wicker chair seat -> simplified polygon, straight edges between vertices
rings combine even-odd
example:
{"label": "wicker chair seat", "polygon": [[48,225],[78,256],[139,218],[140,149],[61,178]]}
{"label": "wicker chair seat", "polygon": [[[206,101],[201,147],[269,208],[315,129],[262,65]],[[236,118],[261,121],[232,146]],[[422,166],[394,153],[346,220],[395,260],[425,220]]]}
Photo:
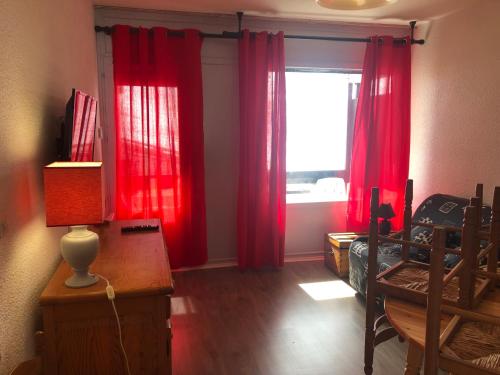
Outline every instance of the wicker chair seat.
{"label": "wicker chair seat", "polygon": [[443,353],[453,358],[470,361],[480,367],[488,369],[500,370],[500,326],[489,323],[481,322],[464,322],[459,328],[447,344],[442,349]]}
{"label": "wicker chair seat", "polygon": [[[429,277],[429,270],[421,268],[413,264],[407,264],[396,272],[386,277],[385,278],[387,282],[397,286],[419,291],[424,293],[428,293]],[[442,294],[443,298],[451,301],[455,301],[458,299],[459,291],[459,281],[458,277],[454,277],[445,287]],[[481,283],[482,279],[478,278],[476,280],[476,286],[479,287]]]}

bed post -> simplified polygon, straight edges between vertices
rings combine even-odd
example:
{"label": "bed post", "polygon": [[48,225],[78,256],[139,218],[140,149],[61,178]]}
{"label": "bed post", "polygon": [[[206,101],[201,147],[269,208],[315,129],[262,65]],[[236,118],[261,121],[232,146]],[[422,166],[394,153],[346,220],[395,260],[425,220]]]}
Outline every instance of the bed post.
{"label": "bed post", "polygon": [[439,352],[441,303],[444,272],[444,253],[446,237],[446,230],[442,227],[436,226],[433,230],[433,244],[430,256],[429,285],[427,300],[426,329],[425,340],[425,352],[424,375],[437,375],[439,366]]}
{"label": "bed post", "polygon": [[[410,241],[411,236],[412,214],[413,187],[413,180],[408,179],[406,183],[405,194],[404,217],[403,240]],[[403,244],[401,251],[401,257],[403,261],[407,261],[409,258],[409,244]]]}
{"label": "bed post", "polygon": [[475,277],[472,271],[476,268],[477,260],[477,256],[476,251],[478,247],[479,243],[477,227],[477,212],[478,208],[475,204],[478,202],[472,198],[471,201],[474,205],[465,207],[464,222],[462,233],[462,238],[461,253],[464,265],[459,277],[459,292],[458,305],[464,309],[469,309],[472,307],[475,285]]}
{"label": "bed post", "polygon": [[[498,251],[500,243],[500,187],[496,186],[494,190],[494,194],[493,199],[491,215],[490,234],[490,242],[494,244],[493,247],[488,256],[487,271],[493,273],[497,274],[498,255]],[[492,279],[490,287],[491,289],[495,289],[497,283],[495,279]]]}
{"label": "bed post", "polygon": [[379,198],[379,189],[373,186],[371,195],[370,218],[370,224],[368,254],[368,256],[366,302],[366,315],[365,336],[364,371],[366,375],[371,375],[373,371],[373,362],[374,348],[375,330],[374,326],[375,322],[376,284],[376,278],[378,271],[377,263],[378,243],[378,220]]}

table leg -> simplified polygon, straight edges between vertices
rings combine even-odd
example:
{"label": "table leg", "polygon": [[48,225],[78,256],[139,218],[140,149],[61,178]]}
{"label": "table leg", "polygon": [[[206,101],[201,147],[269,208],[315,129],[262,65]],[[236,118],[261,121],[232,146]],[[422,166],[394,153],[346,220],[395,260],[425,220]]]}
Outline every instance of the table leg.
{"label": "table leg", "polygon": [[410,342],[407,354],[406,366],[405,370],[404,375],[419,375],[423,357],[423,352],[417,345]]}

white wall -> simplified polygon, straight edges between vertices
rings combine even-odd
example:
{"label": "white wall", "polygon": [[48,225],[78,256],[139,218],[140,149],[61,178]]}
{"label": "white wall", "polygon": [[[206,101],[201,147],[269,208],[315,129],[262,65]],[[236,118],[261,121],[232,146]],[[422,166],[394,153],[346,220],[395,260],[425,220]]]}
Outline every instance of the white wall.
{"label": "white wall", "polygon": [[45,1],[35,0],[7,1],[1,0],[0,8],[0,224],[5,230],[0,229],[0,374],[8,374],[18,363],[34,356],[34,331],[41,328],[39,322],[38,298],[60,259],[58,245],[61,230],[46,227],[43,203],[42,178],[42,166],[53,159],[55,152],[55,134],[60,122],[56,119],[64,114],[65,104],[71,93],[72,87],[77,87],[93,95],[97,95],[97,71],[95,41],[93,29],[93,10],[91,0],[57,0]]}
{"label": "white wall", "polygon": [[[236,212],[238,161],[238,87],[237,42],[233,40],[206,39],[203,43],[202,54],[204,109],[206,192],[209,261],[234,260],[236,256]],[[345,202],[294,204],[287,206],[286,254],[320,253],[323,248],[323,236],[326,231],[345,231]],[[147,27],[159,25],[175,29],[190,27],[207,32],[235,31],[237,27],[236,17],[226,16],[137,11],[99,7],[96,11],[96,25],[107,26],[119,23]],[[363,43],[348,43],[295,40],[288,39],[285,43],[286,64],[291,67],[311,67],[361,69],[365,46]],[[282,30],[289,34],[332,35],[364,37],[374,34],[403,35],[407,30],[401,27],[305,22],[244,17],[243,27],[255,31],[262,30],[275,31]],[[101,110],[103,125],[108,131],[104,136],[114,138],[110,132],[113,122],[112,111],[113,107],[112,62],[110,37],[100,33],[98,37],[98,52],[101,98],[106,107]],[[336,141],[332,140],[332,150]],[[113,153],[108,142],[107,147]]]}
{"label": "white wall", "polygon": [[500,2],[493,0],[482,0],[463,10],[432,22],[425,46],[414,49],[412,79],[412,130],[410,175],[415,181],[415,202],[420,202],[429,194],[440,192],[468,197],[472,195],[477,181],[485,184],[486,201],[490,202],[494,185],[500,185],[500,49],[497,44],[500,39]]}

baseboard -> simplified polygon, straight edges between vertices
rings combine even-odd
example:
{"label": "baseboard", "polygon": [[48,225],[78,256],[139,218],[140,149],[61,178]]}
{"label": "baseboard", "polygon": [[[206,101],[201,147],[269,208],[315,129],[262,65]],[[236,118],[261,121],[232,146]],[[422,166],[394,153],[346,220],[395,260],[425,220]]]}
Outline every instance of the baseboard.
{"label": "baseboard", "polygon": [[312,261],[323,260],[324,257],[323,252],[317,251],[313,252],[307,252],[299,253],[285,254],[285,260],[284,258],[285,263],[297,262],[308,261]]}
{"label": "baseboard", "polygon": [[236,259],[231,259],[223,260],[225,259],[222,259],[218,260],[209,260],[206,264],[198,266],[190,267],[182,267],[178,269],[172,270],[172,272],[182,272],[196,270],[212,269],[219,268],[227,268],[236,267],[237,263]]}
{"label": "baseboard", "polygon": [[[217,259],[209,260],[206,264],[198,266],[192,267],[182,267],[178,269],[171,271],[174,272],[183,272],[195,270],[200,270],[222,268],[226,268],[237,267],[237,262],[236,258],[228,258],[224,259]],[[285,254],[284,262],[287,263],[309,261],[314,261],[323,260],[323,253],[316,251],[314,252],[307,252],[299,253]]]}

